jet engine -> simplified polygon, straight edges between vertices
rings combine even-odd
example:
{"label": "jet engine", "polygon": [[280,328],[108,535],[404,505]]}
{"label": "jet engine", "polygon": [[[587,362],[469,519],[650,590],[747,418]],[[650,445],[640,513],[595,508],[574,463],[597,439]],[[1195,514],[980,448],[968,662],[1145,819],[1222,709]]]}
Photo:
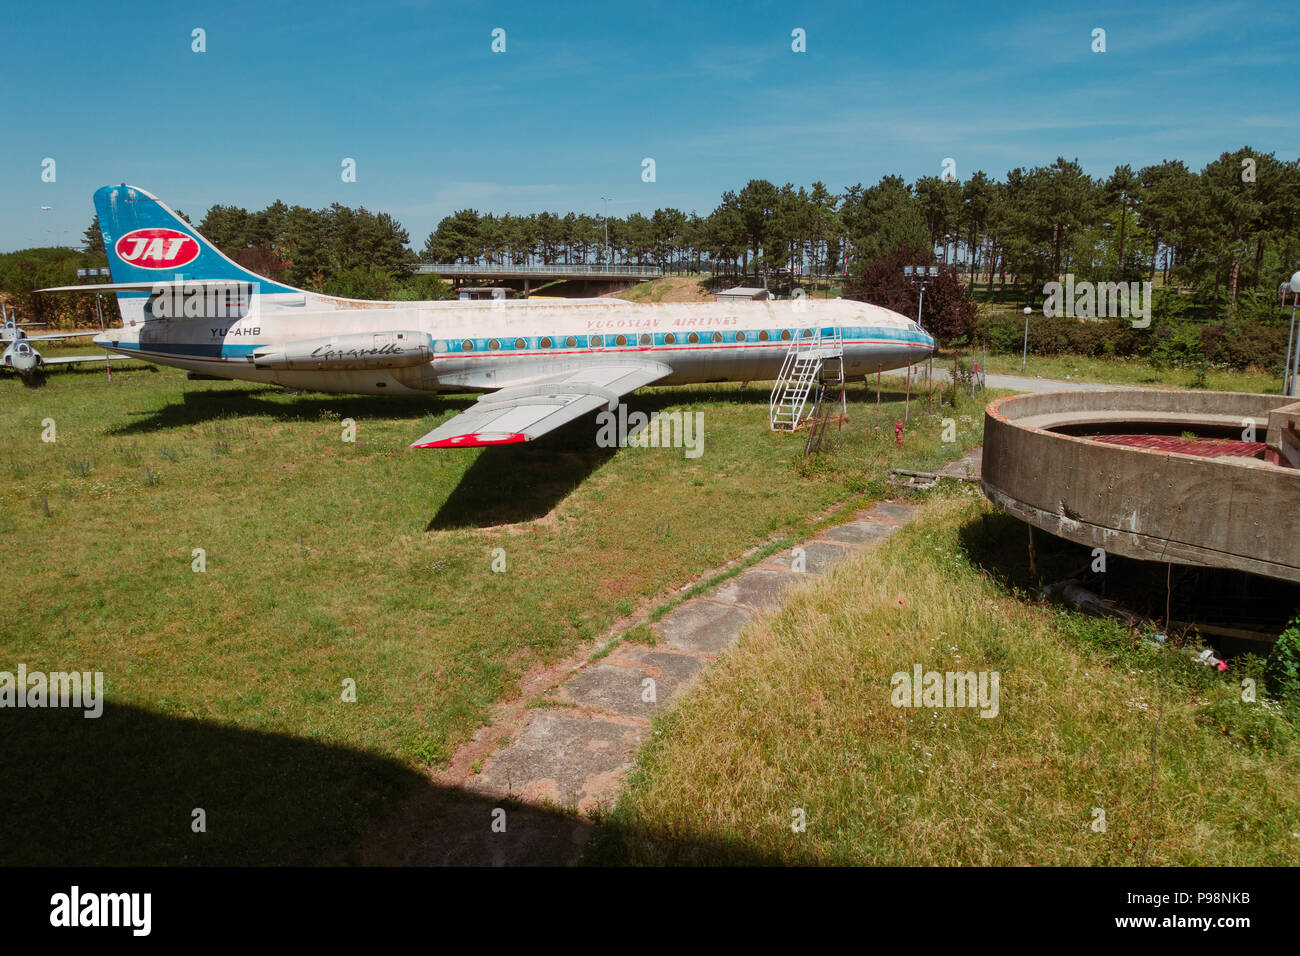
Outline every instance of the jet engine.
{"label": "jet engine", "polygon": [[432,338],[426,332],[397,331],[378,333],[353,333],[321,338],[257,347],[251,355],[255,368],[282,370],[354,370],[399,368],[427,364],[433,357]]}

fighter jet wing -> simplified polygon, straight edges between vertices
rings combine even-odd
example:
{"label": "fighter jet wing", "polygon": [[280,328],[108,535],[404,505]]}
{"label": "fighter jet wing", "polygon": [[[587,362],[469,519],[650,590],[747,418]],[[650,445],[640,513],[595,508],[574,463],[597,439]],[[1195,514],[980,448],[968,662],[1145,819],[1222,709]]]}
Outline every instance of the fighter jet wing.
{"label": "fighter jet wing", "polygon": [[80,356],[66,356],[50,357],[42,356],[42,366],[95,362],[101,362],[112,361],[112,362],[137,360],[136,356],[112,355],[84,355]]}
{"label": "fighter jet wing", "polygon": [[517,384],[483,396],[477,403],[411,444],[411,448],[440,448],[473,447],[530,441],[566,423],[605,406],[612,410],[622,396],[671,374],[669,366],[654,362],[595,364],[541,379],[533,383]]}
{"label": "fighter jet wing", "polygon": [[94,331],[87,331],[89,332],[65,333],[55,333],[31,336],[24,336],[23,341],[33,342],[40,341],[50,341],[71,339],[90,338],[101,333]]}

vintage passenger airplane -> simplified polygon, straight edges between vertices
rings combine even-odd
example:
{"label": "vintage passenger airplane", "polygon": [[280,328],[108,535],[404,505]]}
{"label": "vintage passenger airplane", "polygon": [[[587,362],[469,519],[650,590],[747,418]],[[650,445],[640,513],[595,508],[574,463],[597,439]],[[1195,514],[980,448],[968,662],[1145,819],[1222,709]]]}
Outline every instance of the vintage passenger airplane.
{"label": "vintage passenger airplane", "polygon": [[116,292],[124,324],[95,338],[96,344],[121,354],[206,375],[329,392],[384,394],[481,391],[487,395],[412,444],[416,448],[476,447],[529,441],[603,406],[613,409],[622,397],[643,386],[775,379],[792,341],[818,333],[841,339],[845,377],[910,365],[932,354],[935,341],[910,319],[878,306],[847,300],[803,300],[644,305],[616,299],[379,302],[350,300],[293,288],[252,273],[230,260],[158,199],[143,189],[122,184],[100,188],[93,196],[114,282],[46,291]]}

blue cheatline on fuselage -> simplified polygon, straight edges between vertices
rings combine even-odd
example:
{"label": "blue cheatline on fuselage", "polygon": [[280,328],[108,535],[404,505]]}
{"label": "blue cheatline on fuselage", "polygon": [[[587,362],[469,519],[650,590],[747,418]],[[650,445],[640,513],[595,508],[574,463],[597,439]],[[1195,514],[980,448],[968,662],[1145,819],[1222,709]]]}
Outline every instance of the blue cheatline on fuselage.
{"label": "blue cheatline on fuselage", "polygon": [[[690,334],[664,332],[629,335],[626,343],[607,345],[606,340],[617,336],[565,335],[561,334],[463,339],[433,339],[434,359],[490,359],[495,357],[638,354],[723,349],[788,348],[801,329],[768,328],[709,333],[700,336],[697,342],[686,341]],[[129,344],[117,350],[153,354],[181,359],[222,360],[243,360],[264,345],[237,343],[205,344],[155,343],[146,348]],[[848,348],[864,345],[901,346],[930,349],[932,340],[925,334],[890,328],[853,327],[840,329],[843,347]],[[829,338],[835,332],[831,326],[821,329],[822,336]],[[717,342],[712,340],[715,334],[721,337]],[[648,336],[652,342],[641,341]]]}

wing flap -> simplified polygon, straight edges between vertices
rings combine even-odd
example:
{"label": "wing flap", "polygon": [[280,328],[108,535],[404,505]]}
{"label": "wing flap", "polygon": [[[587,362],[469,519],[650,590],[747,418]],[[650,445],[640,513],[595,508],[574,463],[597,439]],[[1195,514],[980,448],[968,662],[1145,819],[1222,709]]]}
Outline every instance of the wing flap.
{"label": "wing flap", "polygon": [[664,364],[647,362],[630,365],[595,365],[562,373],[557,380],[518,385],[485,395],[474,405],[447,421],[413,443],[412,448],[476,447],[529,441],[603,406],[612,408],[621,396],[670,374],[672,370]]}

